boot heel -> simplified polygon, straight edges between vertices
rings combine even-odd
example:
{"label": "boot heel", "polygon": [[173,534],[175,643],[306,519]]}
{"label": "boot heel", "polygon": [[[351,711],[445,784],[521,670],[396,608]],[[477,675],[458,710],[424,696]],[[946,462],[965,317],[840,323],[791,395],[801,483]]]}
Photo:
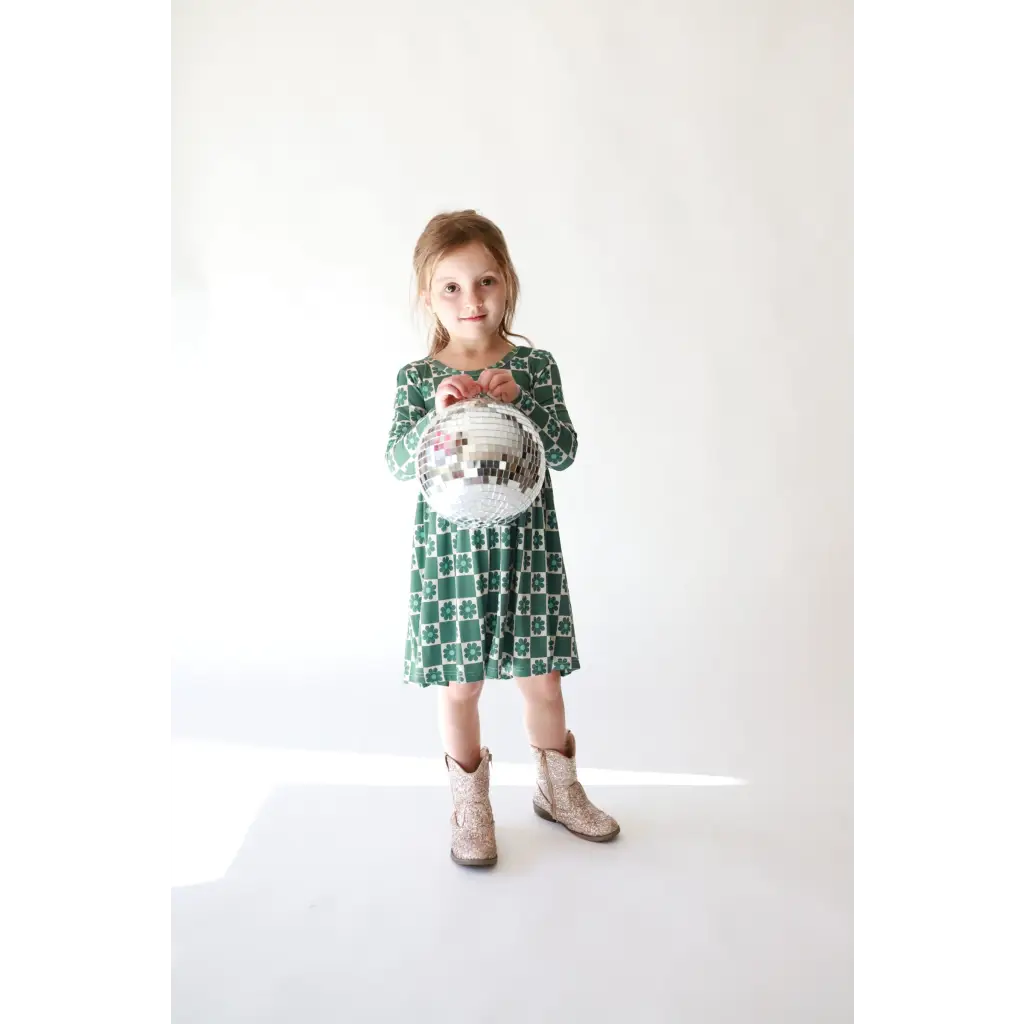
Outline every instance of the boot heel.
{"label": "boot heel", "polygon": [[536,815],[547,821],[555,822],[556,820],[549,812],[536,803],[534,803],[533,808]]}

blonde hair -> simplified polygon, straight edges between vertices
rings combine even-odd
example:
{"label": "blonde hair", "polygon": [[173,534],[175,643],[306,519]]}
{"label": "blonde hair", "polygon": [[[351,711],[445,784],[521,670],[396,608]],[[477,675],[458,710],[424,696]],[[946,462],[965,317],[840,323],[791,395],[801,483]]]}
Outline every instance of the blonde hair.
{"label": "blonde hair", "polygon": [[[510,338],[517,337],[530,344],[529,339],[510,331],[520,291],[519,279],[511,260],[503,233],[494,223],[474,210],[464,210],[436,215],[426,225],[415,246],[413,264],[417,299],[429,290],[437,263],[448,254],[473,242],[478,242],[484,246],[495,261],[506,286],[506,305],[498,330],[499,337],[511,345]],[[449,333],[434,315],[428,330],[429,358],[435,358],[450,342]]]}

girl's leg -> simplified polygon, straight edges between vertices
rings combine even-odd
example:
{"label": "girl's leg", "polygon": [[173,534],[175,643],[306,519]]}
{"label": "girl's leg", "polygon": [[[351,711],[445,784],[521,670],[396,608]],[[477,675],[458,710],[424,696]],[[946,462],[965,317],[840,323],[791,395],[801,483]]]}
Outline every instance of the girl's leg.
{"label": "girl's leg", "polygon": [[463,866],[488,867],[497,863],[497,849],[493,813],[489,797],[490,768],[491,758],[489,751],[481,748],[478,705],[483,683],[452,683],[446,687],[439,686],[439,723],[446,753],[445,759],[454,805],[451,821],[452,833],[450,855],[455,862]]}
{"label": "girl's leg", "polygon": [[531,745],[541,750],[553,750],[565,754],[567,739],[566,720],[560,672],[554,671],[545,675],[517,678],[517,683],[524,699],[524,721]]}
{"label": "girl's leg", "polygon": [[481,732],[478,706],[484,683],[451,683],[447,686],[438,686],[439,696],[439,725],[445,752],[467,772],[473,773],[480,764]]}
{"label": "girl's leg", "polygon": [[545,675],[517,679],[525,704],[525,723],[532,747],[537,776],[537,784],[533,798],[534,810],[541,817],[561,824],[576,835],[594,842],[605,842],[619,834],[620,828],[616,820],[592,804],[577,776],[575,739],[566,729],[565,714],[560,673],[556,671]]}

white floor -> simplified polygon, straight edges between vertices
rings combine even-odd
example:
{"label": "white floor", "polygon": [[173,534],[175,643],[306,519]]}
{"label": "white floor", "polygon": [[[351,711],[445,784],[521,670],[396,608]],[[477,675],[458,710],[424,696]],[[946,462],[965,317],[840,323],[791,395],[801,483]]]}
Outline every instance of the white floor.
{"label": "white floor", "polygon": [[384,785],[365,785],[351,760],[340,778],[337,759],[288,761],[218,754],[212,747],[179,745],[175,765],[175,887],[173,891],[173,1020],[178,1024],[397,1022],[460,1024],[514,1021],[733,1024],[825,1024],[852,1020],[852,943],[850,838],[841,823],[782,812],[752,785],[701,784],[726,781],[679,777],[621,778],[613,785],[589,783],[592,797],[619,818],[623,835],[610,845],[589,844],[532,815],[526,771],[503,765],[492,794],[498,827],[500,865],[491,871],[458,868],[447,859],[449,800],[442,771],[401,761]]}

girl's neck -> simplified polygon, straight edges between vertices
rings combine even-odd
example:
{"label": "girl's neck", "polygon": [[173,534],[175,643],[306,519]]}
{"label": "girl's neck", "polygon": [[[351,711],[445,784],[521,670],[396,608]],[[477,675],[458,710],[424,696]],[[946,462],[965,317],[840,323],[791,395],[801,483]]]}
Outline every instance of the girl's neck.
{"label": "girl's neck", "polygon": [[498,335],[486,342],[478,344],[468,344],[452,339],[438,355],[437,360],[454,369],[465,371],[471,371],[485,368],[506,355],[512,346]]}

